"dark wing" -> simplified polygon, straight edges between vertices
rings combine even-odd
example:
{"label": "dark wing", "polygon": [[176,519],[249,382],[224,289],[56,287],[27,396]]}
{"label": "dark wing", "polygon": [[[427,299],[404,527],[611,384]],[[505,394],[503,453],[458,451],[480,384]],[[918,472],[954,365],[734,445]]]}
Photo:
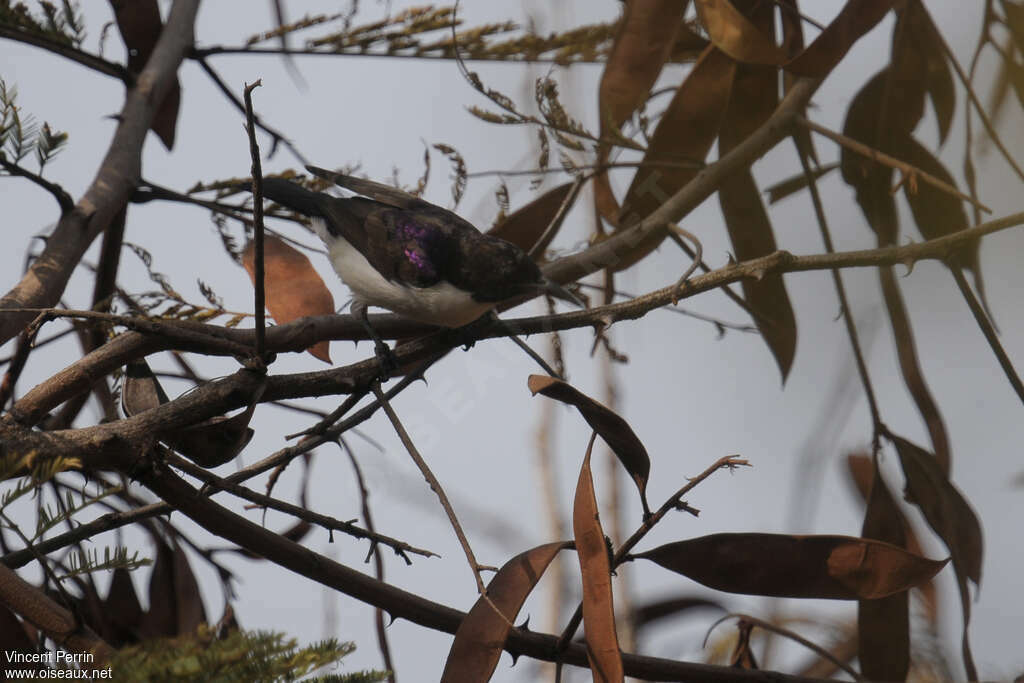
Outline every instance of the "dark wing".
{"label": "dark wing", "polygon": [[452,222],[446,212],[431,206],[427,210],[411,211],[381,207],[369,212],[364,222],[366,248],[362,252],[369,262],[388,279],[410,286],[422,288],[434,285],[443,280],[451,280],[450,273],[452,267],[458,260],[458,239],[452,240],[453,232],[467,229],[476,230],[470,226],[458,226]]}
{"label": "dark wing", "polygon": [[389,206],[402,209],[419,209],[435,206],[400,189],[372,181],[338,173],[314,166],[308,165],[304,167],[311,173],[326,180],[333,182],[339,186]]}

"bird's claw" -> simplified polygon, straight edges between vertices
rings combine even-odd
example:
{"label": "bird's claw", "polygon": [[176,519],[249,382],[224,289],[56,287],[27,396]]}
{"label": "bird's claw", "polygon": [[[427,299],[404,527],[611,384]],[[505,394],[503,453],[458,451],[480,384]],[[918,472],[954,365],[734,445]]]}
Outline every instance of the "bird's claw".
{"label": "bird's claw", "polygon": [[381,380],[387,379],[399,369],[399,363],[397,357],[392,349],[386,343],[378,342],[375,345],[375,355],[379,364],[381,373]]}

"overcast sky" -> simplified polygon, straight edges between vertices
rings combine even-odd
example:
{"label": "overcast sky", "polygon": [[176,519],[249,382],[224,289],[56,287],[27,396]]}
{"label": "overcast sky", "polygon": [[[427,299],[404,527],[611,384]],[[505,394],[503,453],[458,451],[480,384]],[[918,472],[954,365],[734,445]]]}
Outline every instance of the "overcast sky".
{"label": "overcast sky", "polygon": [[[649,497],[654,506],[721,455],[741,453],[755,468],[713,477],[687,499],[702,512],[698,520],[681,514],[664,522],[642,546],[721,531],[859,534],[862,513],[845,480],[845,455],[869,442],[870,425],[829,276],[822,272],[786,276],[800,331],[795,363],[785,388],[760,337],[730,330],[721,340],[709,324],[660,310],[612,329],[614,343],[631,361],[616,368],[621,412],[644,442],[653,460]],[[447,61],[315,57],[295,59],[307,87],[293,80],[279,57],[215,57],[211,62],[235,90],[262,77],[253,99],[261,117],[286,133],[314,164],[331,167],[358,161],[368,176],[386,181],[395,167],[408,185],[421,174],[423,143],[449,143],[464,153],[470,172],[532,165],[533,131],[485,125],[464,111],[468,104],[485,105]],[[1018,641],[1024,594],[1019,587],[1024,490],[1010,481],[1023,470],[1024,413],[943,266],[925,262],[900,281],[912,315],[921,363],[951,433],[954,481],[979,512],[986,535],[984,579],[973,617],[972,642],[982,678],[1003,678],[1024,669]],[[536,417],[553,404],[529,395],[525,378],[537,368],[508,341],[495,340],[453,353],[394,404],[455,504],[481,562],[498,565],[524,548],[549,541],[536,468]],[[350,440],[366,473],[378,530],[444,555],[408,566],[387,556],[387,581],[464,610],[476,599],[473,581],[448,523],[381,414],[362,427],[384,450],[356,436]],[[27,46],[0,40],[0,76],[18,88],[23,110],[72,135],[67,148],[46,174],[79,198],[106,151],[123,98],[122,84]],[[345,662],[356,668],[380,666],[369,607],[267,563],[224,557],[241,577],[235,608],[243,627],[282,630],[306,642],[330,633],[359,646]],[[183,96],[176,148],[170,154],[150,135],[144,154],[143,177],[183,192],[197,181],[247,175],[250,159],[241,118],[192,62],[181,69]],[[225,254],[205,210],[156,202],[129,208],[126,239],[152,251],[154,263],[186,297],[201,301],[195,279],[210,283],[231,310],[251,310],[250,279]],[[862,324],[884,421],[892,430],[925,446],[928,437],[901,381],[873,270],[847,273],[854,314]],[[1010,357],[1023,364],[1024,325],[1019,313],[1021,231],[987,237],[981,252],[988,296]],[[0,287],[5,291],[19,278],[29,234],[46,234],[57,218],[52,198],[22,180],[1,179],[6,247],[0,251]],[[837,130],[853,92],[887,59],[892,20],[887,20],[860,42],[818,92],[812,117]],[[509,17],[545,31],[615,18],[619,2],[562,2],[554,15],[546,3],[462,3],[469,24]],[[236,44],[273,25],[268,2],[204,2],[197,27],[197,44]],[[400,680],[435,680],[452,637],[398,621],[388,629]],[[338,450],[318,451],[310,499],[312,509],[344,519],[359,516],[359,500],[348,463]],[[833,174],[822,183],[838,249],[869,248],[874,240],[842,179]],[[822,251],[808,198],[800,194],[771,208],[779,246],[800,254]],[[567,514],[589,431],[575,413],[555,408],[563,513]],[[620,289],[639,294],[675,281],[688,262],[668,245],[620,278]],[[261,406],[255,421],[257,435],[242,458],[247,464],[283,446],[283,435],[308,426],[306,417]],[[992,154],[979,160],[982,197],[998,216],[1020,210],[1020,191],[1003,162]],[[596,128],[597,65],[555,70],[572,113]],[[620,572],[640,603],[663,595],[711,593],[656,568],[625,567]],[[682,629],[666,625],[641,647],[645,654],[696,658],[709,616]],[[721,266],[730,251],[714,198],[689,216],[683,226],[700,236],[708,262]],[[489,85],[528,103],[541,67],[479,63],[473,67]],[[570,379],[582,390],[601,396],[599,363],[589,357],[590,331],[565,333]],[[960,58],[969,56],[980,18],[944,2],[927,2]],[[495,178],[474,179],[458,211],[483,228],[495,218]],[[366,544],[314,530],[304,544],[362,570]],[[944,642],[956,653],[960,620],[951,570],[940,574]],[[797,172],[793,151],[785,143],[754,166],[762,187]],[[49,353],[33,354],[20,390],[48,376],[78,350],[69,342]],[[747,322],[742,311],[720,294],[710,293],[680,305],[734,322]],[[577,248],[593,222],[583,200],[555,247]],[[435,153],[427,199],[450,204],[447,162]],[[959,179],[963,144],[962,105],[942,158]],[[785,609],[850,619],[855,604],[789,602]],[[212,619],[220,615],[221,597],[214,573],[194,558]],[[121,285],[132,292],[152,288],[136,258],[126,250]],[[105,3],[87,3],[88,49],[93,51],[109,12]],[[66,292],[67,305],[87,308],[92,289],[90,275],[79,271]],[[530,664],[503,657],[494,681],[531,681]],[[275,373],[322,369],[307,353],[280,356]],[[372,347],[338,342],[331,347],[337,366],[368,356]],[[313,259],[340,306],[349,296],[322,256]],[[765,601],[718,594],[733,608],[765,615]],[[513,208],[530,200],[529,179],[509,178]],[[263,164],[267,173],[299,166],[285,149]],[[805,11],[827,23],[840,3],[820,2]],[[293,466],[275,493],[292,497],[301,467]],[[524,606],[534,628],[548,621],[541,600]],[[211,376],[232,372],[231,360],[198,363]],[[123,47],[113,31],[104,46],[107,59],[121,59]],[[903,486],[891,450],[885,464],[891,488]],[[641,517],[633,488],[626,487],[631,527]],[[920,135],[933,148],[936,130],[930,109]],[[363,0],[362,19],[380,18],[385,7]],[[281,230],[312,245],[316,238],[287,224]],[[337,11],[335,2],[306,2],[303,9]],[[595,467],[599,499],[606,484],[607,467]],[[833,145],[817,141],[824,161],[838,157]],[[282,530],[290,521],[271,512],[267,525]],[[338,401],[327,398],[304,402],[329,411]],[[205,538],[181,517],[173,516],[197,541]],[[927,543],[930,557],[946,556],[939,542]],[[126,534],[126,541],[148,551],[144,537]],[[684,71],[676,66],[662,77],[676,83]],[[920,239],[907,219],[903,240]]]}

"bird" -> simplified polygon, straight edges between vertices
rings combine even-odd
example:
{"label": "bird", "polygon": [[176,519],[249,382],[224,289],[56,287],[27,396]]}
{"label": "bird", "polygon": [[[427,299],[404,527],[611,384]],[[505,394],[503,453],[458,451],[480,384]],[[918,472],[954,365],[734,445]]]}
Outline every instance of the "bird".
{"label": "bird", "polygon": [[378,359],[394,367],[394,356],[369,323],[368,306],[382,307],[407,318],[445,328],[458,328],[473,322],[505,300],[547,292],[559,298],[579,303],[579,299],[560,285],[546,278],[531,257],[515,244],[483,232],[453,212],[391,186],[306,165],[307,171],[362,196],[340,197],[312,190],[282,177],[263,178],[263,196],[311,219],[312,228],[326,245],[331,266],[354,295],[350,309],[374,341]]}

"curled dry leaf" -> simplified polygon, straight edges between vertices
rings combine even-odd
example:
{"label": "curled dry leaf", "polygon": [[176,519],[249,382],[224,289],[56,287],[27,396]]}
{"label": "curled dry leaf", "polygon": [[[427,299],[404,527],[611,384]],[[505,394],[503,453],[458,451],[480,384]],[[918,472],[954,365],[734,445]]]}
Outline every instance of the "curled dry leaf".
{"label": "curled dry leaf", "polygon": [[[736,61],[743,63],[777,66],[787,61],[785,52],[775,44],[773,35],[765,32],[745,16],[728,0],[695,0],[699,16],[713,44]],[[774,5],[770,3],[762,3],[769,18],[773,14]]]}
{"label": "curled dry leaf", "polygon": [[728,592],[776,597],[844,599],[873,599],[904,591],[933,577],[948,562],[931,560],[886,543],[856,537],[824,535],[802,536],[756,533],[722,533],[667,544],[633,557],[647,559],[714,589]]}
{"label": "curled dry leaf", "polygon": [[486,595],[480,597],[461,622],[448,655],[441,681],[445,683],[474,683],[488,681],[496,668],[511,626],[525,600],[558,552],[572,544],[556,542],[535,547],[516,556],[506,562],[488,584]]}
{"label": "curled dry leaf", "polygon": [[540,375],[531,375],[528,380],[528,387],[534,395],[538,393],[576,408],[591,427],[597,432],[613,451],[635,483],[639,491],[645,516],[651,515],[646,496],[646,488],[650,471],[650,459],[643,444],[623,418],[602,404],[587,396],[568,383],[551,377]]}
{"label": "curled dry leaf", "polygon": [[[163,28],[157,0],[110,0],[115,15],[118,28],[125,43],[128,53],[127,68],[133,74],[139,74],[145,66],[159,38]],[[180,103],[180,85],[176,76],[159,108],[154,114],[151,127],[168,150],[173,148],[176,131],[176,124]]]}
{"label": "curled dry leaf", "polygon": [[590,460],[594,440],[592,436],[582,465],[573,504],[573,531],[581,570],[583,599],[582,603],[583,623],[589,661],[595,683],[615,683],[624,681],[624,673],[616,631],[611,576],[610,558],[600,521],[590,465]]}
{"label": "curled dry leaf", "polygon": [[935,456],[909,441],[893,434],[892,439],[896,447],[906,479],[906,495],[908,500],[920,508],[929,525],[944,541],[953,558],[954,565],[976,584],[980,584],[982,570],[983,540],[980,522],[967,500],[949,480]]}
{"label": "curled dry leaf", "polygon": [[[656,128],[643,161],[653,163],[703,162],[716,138],[728,103],[736,66],[735,61],[713,46],[708,46],[678,89]],[[696,176],[699,169],[653,165],[638,168],[624,200],[618,223],[619,229],[627,229],[650,214],[682,187]],[[668,233],[660,229],[621,253],[615,271],[630,267],[659,246]]]}
{"label": "curled dry leaf", "polygon": [[[277,237],[266,234],[264,244],[266,308],[279,325],[306,316],[334,314],[334,303],[332,295],[306,256]],[[329,342],[321,340],[307,349],[312,355],[330,364]],[[255,277],[254,245],[250,241],[242,255],[243,264],[251,279]]]}
{"label": "curled dry leaf", "polygon": [[568,211],[562,213],[556,226],[551,223],[558,215],[560,209],[571,193],[574,183],[570,182],[550,190],[512,213],[488,231],[489,235],[501,238],[518,246],[524,251],[542,254],[557,234]]}
{"label": "curled dry leaf", "polygon": [[968,629],[971,615],[971,601],[968,583],[969,579],[979,586],[982,571],[983,539],[979,520],[963,496],[948,479],[948,469],[943,468],[937,457],[901,437],[889,435],[896,447],[906,479],[905,495],[910,502],[918,505],[929,525],[944,542],[951,553],[959,590],[963,617],[962,654],[968,680],[978,680],[970,646]]}

